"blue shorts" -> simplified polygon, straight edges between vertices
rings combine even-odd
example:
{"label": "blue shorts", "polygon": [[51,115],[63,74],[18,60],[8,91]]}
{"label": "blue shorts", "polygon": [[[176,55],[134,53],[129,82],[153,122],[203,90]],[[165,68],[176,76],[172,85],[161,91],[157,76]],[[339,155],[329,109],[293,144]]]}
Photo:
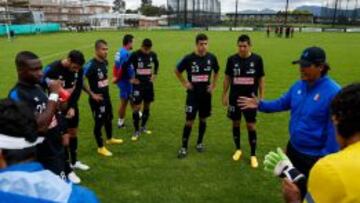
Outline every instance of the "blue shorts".
{"label": "blue shorts", "polygon": [[122,81],[117,84],[117,85],[120,90],[120,95],[119,93],[120,99],[128,100],[130,98],[132,91],[132,85],[129,81],[123,82],[125,81]]}

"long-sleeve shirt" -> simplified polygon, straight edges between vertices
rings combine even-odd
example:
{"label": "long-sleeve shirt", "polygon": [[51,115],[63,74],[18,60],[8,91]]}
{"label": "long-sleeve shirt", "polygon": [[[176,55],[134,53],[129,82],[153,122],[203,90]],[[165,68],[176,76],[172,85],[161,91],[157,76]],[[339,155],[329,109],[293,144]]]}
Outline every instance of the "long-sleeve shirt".
{"label": "long-sleeve shirt", "polygon": [[326,75],[316,81],[311,87],[306,81],[297,81],[281,98],[271,101],[261,101],[259,104],[259,111],[268,113],[284,111],[290,110],[291,116],[289,124],[290,142],[296,150],[302,153],[313,156],[323,156],[338,151],[339,147],[336,141],[335,130],[331,119],[330,106],[333,99],[340,89],[340,86]]}

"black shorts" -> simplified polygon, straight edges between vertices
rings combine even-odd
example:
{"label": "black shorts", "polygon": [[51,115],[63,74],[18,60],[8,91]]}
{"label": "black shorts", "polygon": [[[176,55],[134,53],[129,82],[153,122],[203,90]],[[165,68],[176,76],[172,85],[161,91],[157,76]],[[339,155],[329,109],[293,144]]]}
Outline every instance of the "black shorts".
{"label": "black shorts", "polygon": [[66,119],[67,123],[67,127],[70,128],[78,128],[79,124],[79,110],[77,105],[73,108],[75,109],[75,113],[74,117],[70,118],[68,118]]}
{"label": "black shorts", "polygon": [[100,102],[97,102],[91,99],[89,99],[90,106],[92,111],[93,117],[95,121],[101,121],[112,120],[113,118],[113,111],[112,106],[110,100],[104,100]]}
{"label": "black shorts", "polygon": [[138,85],[133,85],[133,89],[131,95],[131,100],[132,104],[138,105],[142,103],[143,102],[149,103],[154,101],[154,88],[153,83],[148,83],[144,84]]}
{"label": "black shorts", "polygon": [[202,118],[206,118],[211,116],[212,104],[212,94],[206,91],[199,92],[201,91],[188,90],[187,92],[186,105],[185,109],[186,115],[186,119],[189,120],[195,120],[197,112],[198,114],[199,112],[199,117]]}
{"label": "black shorts", "polygon": [[229,104],[227,116],[232,120],[235,121],[241,120],[243,114],[244,118],[245,116],[245,121],[248,123],[256,123],[257,110],[256,109],[252,109],[242,110],[240,109],[242,108],[237,105],[237,100],[240,95],[238,94],[230,94],[229,99]]}

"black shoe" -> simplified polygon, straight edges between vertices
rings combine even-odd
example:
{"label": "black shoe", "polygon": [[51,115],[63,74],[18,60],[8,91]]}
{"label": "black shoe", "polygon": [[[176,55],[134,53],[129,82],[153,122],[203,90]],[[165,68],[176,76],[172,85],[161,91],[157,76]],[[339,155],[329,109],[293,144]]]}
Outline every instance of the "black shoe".
{"label": "black shoe", "polygon": [[201,153],[205,151],[205,145],[202,143],[198,144],[197,143],[196,150],[200,153]]}
{"label": "black shoe", "polygon": [[178,153],[178,158],[181,159],[185,158],[187,155],[187,149],[183,147],[181,148],[180,149]]}

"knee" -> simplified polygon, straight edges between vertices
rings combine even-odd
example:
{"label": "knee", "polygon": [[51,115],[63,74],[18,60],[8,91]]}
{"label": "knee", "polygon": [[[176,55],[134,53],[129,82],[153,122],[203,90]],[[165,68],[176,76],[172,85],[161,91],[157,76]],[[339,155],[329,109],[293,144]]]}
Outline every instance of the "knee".
{"label": "knee", "polygon": [[185,124],[187,127],[192,127],[194,122],[193,120],[187,120]]}
{"label": "knee", "polygon": [[247,127],[248,131],[255,131],[256,130],[256,126],[255,123],[247,123]]}
{"label": "knee", "polygon": [[233,128],[239,128],[240,126],[240,122],[238,121],[233,121]]}

